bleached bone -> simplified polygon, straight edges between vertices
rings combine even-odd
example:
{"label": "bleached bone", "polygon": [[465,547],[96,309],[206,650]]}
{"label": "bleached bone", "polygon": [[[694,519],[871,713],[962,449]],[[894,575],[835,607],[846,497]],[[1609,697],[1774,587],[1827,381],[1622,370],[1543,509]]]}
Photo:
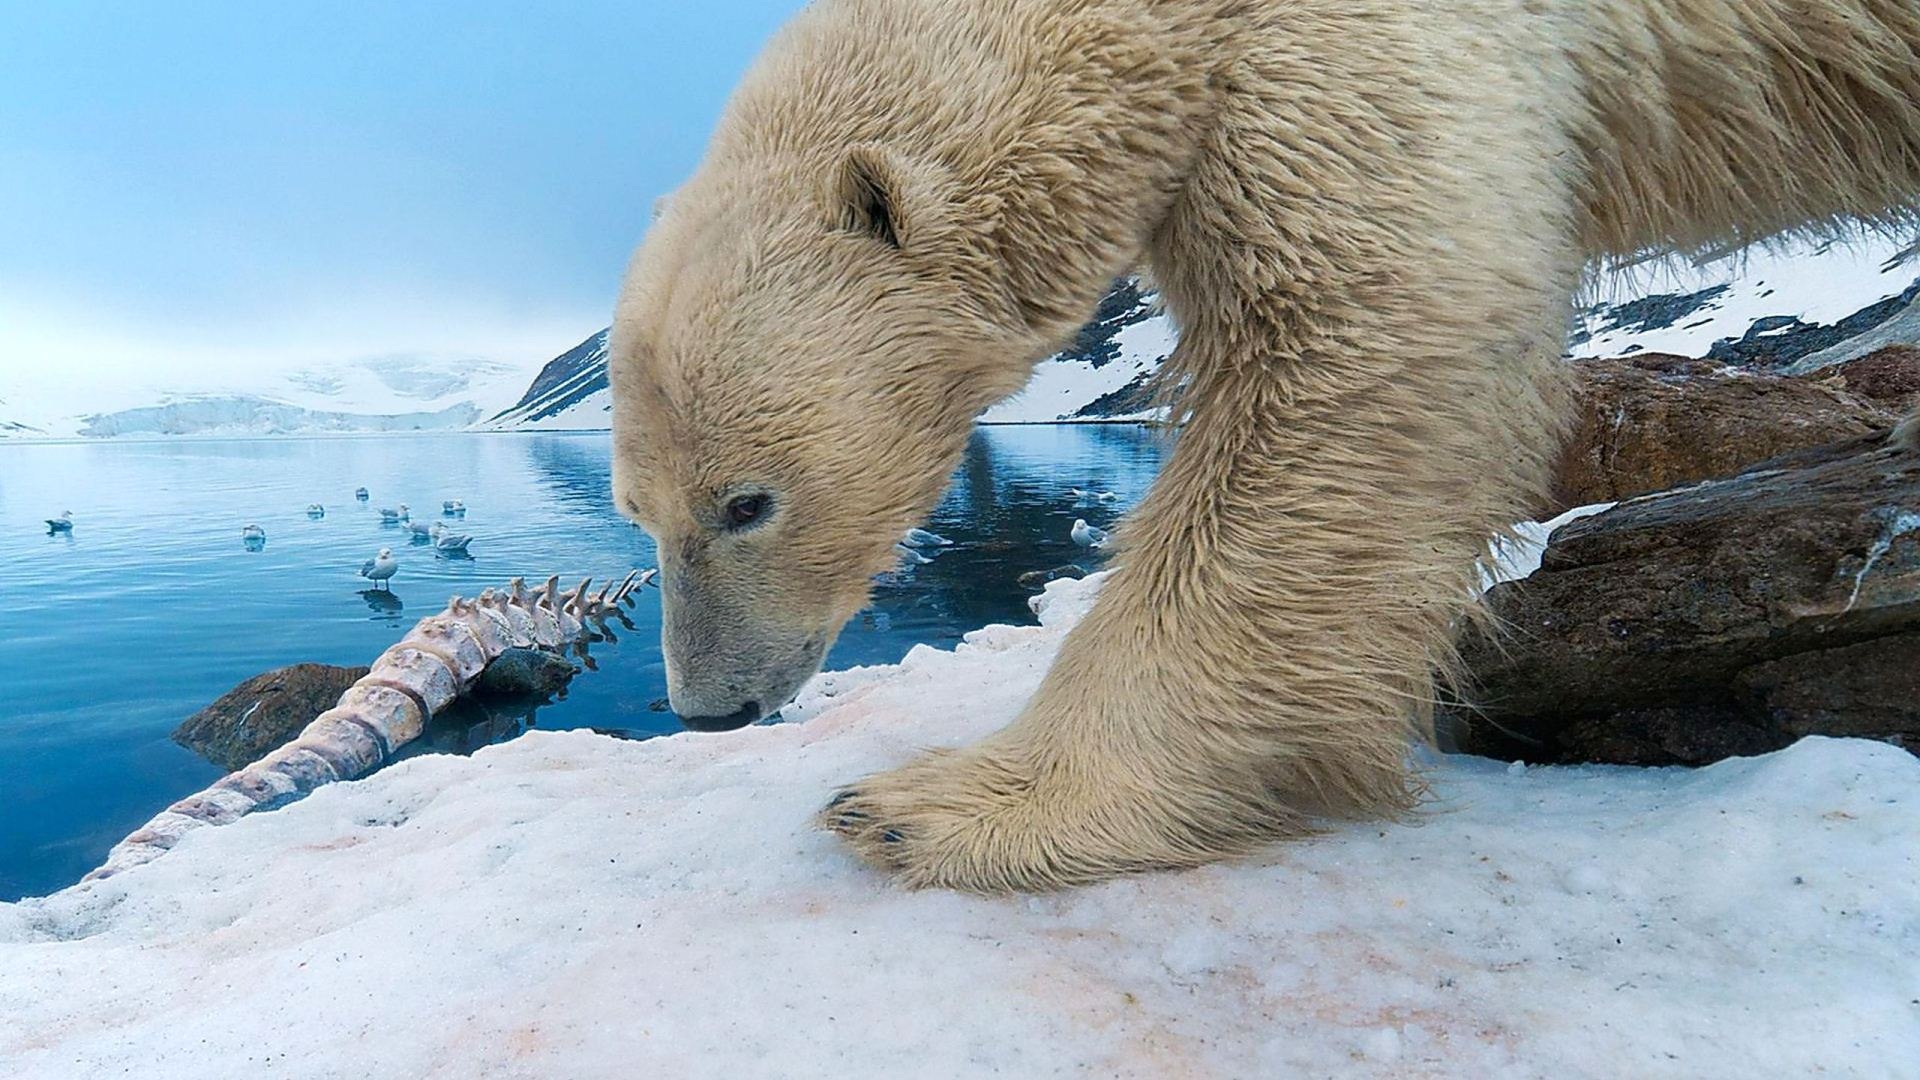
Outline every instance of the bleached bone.
{"label": "bleached bone", "polygon": [[588,597],[589,578],[562,598],[556,575],[530,594],[519,577],[502,590],[485,589],[474,601],[455,595],[443,612],[425,618],[374,662],[370,671],[291,741],[197,793],[181,799],[114,846],[104,864],[87,875],[86,881],[102,879],[159,857],[188,832],[206,826],[227,824],[249,813],[283,804],[327,783],[366,775],[423,732],[429,717],[469,690],[489,664],[510,648],[539,648],[558,653],[582,649],[590,637],[603,633],[609,616],[631,627],[619,605],[656,571],[633,571],[619,584]]}

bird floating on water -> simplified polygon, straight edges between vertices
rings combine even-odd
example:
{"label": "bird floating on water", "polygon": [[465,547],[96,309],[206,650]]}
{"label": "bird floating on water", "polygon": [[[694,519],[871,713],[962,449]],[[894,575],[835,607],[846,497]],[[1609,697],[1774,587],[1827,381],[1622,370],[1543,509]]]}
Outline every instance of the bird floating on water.
{"label": "bird floating on water", "polygon": [[1110,541],[1110,535],[1107,531],[1090,525],[1083,519],[1075,519],[1070,531],[1072,541],[1081,546],[1097,550],[1106,547]]}
{"label": "bird floating on water", "polygon": [[250,551],[258,551],[263,549],[266,543],[267,535],[264,529],[257,524],[247,524],[242,530],[243,545]]}
{"label": "bird floating on water", "polygon": [[70,533],[73,528],[72,511],[65,511],[57,518],[45,520],[48,527],[49,533]]}
{"label": "bird floating on water", "polygon": [[1117,500],[1119,496],[1115,492],[1099,490],[1087,490],[1076,488],[1070,488],[1070,493],[1078,500],[1091,500],[1101,502],[1109,502]]}
{"label": "bird floating on water", "polygon": [[367,501],[370,497],[368,489],[364,487],[356,488],[355,497],[358,501]]}
{"label": "bird floating on water", "polygon": [[932,559],[921,553],[918,549],[908,546],[904,543],[896,543],[893,550],[902,565],[910,566],[925,565],[931,563]]}
{"label": "bird floating on water", "polygon": [[901,543],[909,547],[918,548],[951,546],[953,542],[938,534],[917,527],[907,530]]}
{"label": "bird floating on water", "polygon": [[434,538],[434,528],[439,527],[437,522],[433,529],[423,522],[407,521],[407,527],[414,543],[426,543]]}
{"label": "bird floating on water", "polygon": [[307,516],[314,519],[324,518],[326,512],[324,506],[317,503],[309,505],[306,510]]}
{"label": "bird floating on water", "polygon": [[429,535],[436,549],[441,552],[465,554],[474,537],[469,535],[452,533],[436,522],[431,528]]}
{"label": "bird floating on water", "polygon": [[446,516],[453,516],[464,517],[467,508],[461,500],[445,500],[443,504],[442,513]]}
{"label": "bird floating on water", "polygon": [[358,575],[376,583],[387,583],[398,572],[399,564],[392,554],[391,549],[382,547],[374,558],[367,560],[360,569]]}

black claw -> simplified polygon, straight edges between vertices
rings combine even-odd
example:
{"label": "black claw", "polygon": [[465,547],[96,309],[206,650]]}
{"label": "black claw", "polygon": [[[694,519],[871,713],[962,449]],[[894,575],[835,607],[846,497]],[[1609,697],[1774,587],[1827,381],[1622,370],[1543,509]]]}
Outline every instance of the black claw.
{"label": "black claw", "polygon": [[882,833],[881,838],[882,842],[890,844],[900,843],[903,839],[901,833],[894,829],[887,829]]}

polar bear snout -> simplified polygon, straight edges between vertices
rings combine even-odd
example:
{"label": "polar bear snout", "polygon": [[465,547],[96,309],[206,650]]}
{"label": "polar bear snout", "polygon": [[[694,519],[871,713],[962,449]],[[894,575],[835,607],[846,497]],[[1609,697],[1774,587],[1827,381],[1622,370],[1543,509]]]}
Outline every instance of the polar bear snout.
{"label": "polar bear snout", "polygon": [[682,573],[679,587],[663,589],[662,636],[670,704],[689,731],[726,731],[744,726],[777,712],[819,668],[832,635],[795,628],[755,613],[748,605],[732,603],[694,585]]}

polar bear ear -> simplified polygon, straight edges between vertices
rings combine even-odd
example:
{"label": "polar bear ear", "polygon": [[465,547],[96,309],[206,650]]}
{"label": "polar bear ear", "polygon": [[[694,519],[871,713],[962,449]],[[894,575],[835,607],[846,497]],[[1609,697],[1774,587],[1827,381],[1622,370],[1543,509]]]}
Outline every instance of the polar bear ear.
{"label": "polar bear ear", "polygon": [[851,232],[871,237],[895,249],[901,249],[911,234],[910,223],[903,216],[903,190],[906,185],[902,170],[879,148],[871,146],[855,147],[842,163],[835,192],[841,227]]}

